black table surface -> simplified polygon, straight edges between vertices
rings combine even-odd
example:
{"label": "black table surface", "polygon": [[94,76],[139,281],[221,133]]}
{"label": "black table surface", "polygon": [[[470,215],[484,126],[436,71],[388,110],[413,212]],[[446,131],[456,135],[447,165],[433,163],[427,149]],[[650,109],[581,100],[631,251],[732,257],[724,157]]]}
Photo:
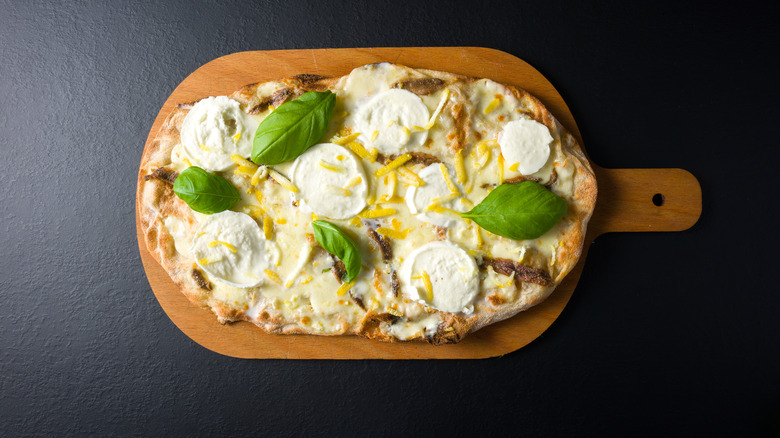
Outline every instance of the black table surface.
{"label": "black table surface", "polygon": [[[778,134],[777,10],[739,2],[722,7],[710,2],[629,7],[623,2],[474,2],[459,4],[416,2],[165,2],[50,2],[1,1],[0,10],[0,138],[4,155],[0,172],[0,436],[35,435],[370,435],[375,436],[521,434],[528,436],[571,435],[764,435],[780,433],[780,297],[776,283]],[[595,240],[573,298],[553,326],[527,347],[502,357],[482,360],[410,361],[241,360],[220,355],[195,344],[172,324],[154,297],[139,260],[134,217],[136,173],[145,139],[164,100],[189,73],[215,57],[246,50],[380,46],[482,46],[503,50],[532,64],[556,86],[575,115],[590,157],[601,166],[616,168],[680,167],[689,170],[702,182],[703,212],[698,224],[686,232],[609,234]]]}

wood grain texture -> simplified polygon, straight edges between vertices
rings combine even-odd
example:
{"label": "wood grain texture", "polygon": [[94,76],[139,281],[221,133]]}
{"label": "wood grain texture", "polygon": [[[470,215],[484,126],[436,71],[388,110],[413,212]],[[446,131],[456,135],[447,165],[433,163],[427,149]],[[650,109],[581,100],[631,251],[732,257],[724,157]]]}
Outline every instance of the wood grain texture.
{"label": "wood grain texture", "polygon": [[[701,211],[701,190],[695,177],[682,169],[605,169],[594,165],[599,185],[599,201],[588,231],[581,260],[551,296],[541,304],[510,319],[484,328],[468,336],[460,344],[436,346],[421,343],[383,343],[356,337],[294,336],[268,335],[250,323],[219,324],[209,309],[197,307],[189,302],[147,251],[136,211],[137,232],[141,258],[152,289],[162,307],[177,327],[197,343],[218,353],[241,358],[350,359],[440,359],[493,357],[515,351],[537,338],[556,320],[570,298],[580,277],[590,243],[601,233],[616,231],[679,231],[689,228],[697,221]],[[283,78],[303,73],[340,77],[360,65],[386,61],[418,68],[428,68],[477,77],[485,77],[522,88],[537,96],[568,130],[583,144],[578,128],[564,100],[547,79],[529,64],[507,53],[491,49],[470,47],[430,48],[419,47],[297,50],[240,52],[215,59],[196,70],[179,85],[165,102],[150,131],[147,145],[177,103],[192,101],[206,96],[229,94],[243,85]],[[664,204],[660,207],[653,204],[652,198],[657,192],[665,196]]]}

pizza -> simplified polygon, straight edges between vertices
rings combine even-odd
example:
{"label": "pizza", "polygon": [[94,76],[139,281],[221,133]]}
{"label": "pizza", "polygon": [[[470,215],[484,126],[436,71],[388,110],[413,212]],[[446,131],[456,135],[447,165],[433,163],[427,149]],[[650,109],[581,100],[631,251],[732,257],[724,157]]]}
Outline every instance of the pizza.
{"label": "pizza", "polygon": [[597,188],[594,173],[578,143],[535,97],[515,86],[443,72],[383,63],[360,66],[341,78],[308,74],[245,86],[228,96],[205,96],[200,101],[179,103],[145,148],[139,169],[137,207],[147,248],[191,302],[211,309],[220,322],[250,321],[266,332],[278,334],[355,335],[382,341],[424,341],[434,344],[456,343],[469,333],[510,317],[543,301],[575,266],[582,250],[586,227],[595,206]]}

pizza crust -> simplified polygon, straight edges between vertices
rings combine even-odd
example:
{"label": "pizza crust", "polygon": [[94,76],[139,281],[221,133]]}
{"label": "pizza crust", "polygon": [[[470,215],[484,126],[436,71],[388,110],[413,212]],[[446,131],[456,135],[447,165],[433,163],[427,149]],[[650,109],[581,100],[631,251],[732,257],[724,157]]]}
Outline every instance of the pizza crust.
{"label": "pizza crust", "polygon": [[[339,327],[326,333],[308,326],[302,321],[291,320],[273,312],[266,306],[256,315],[248,315],[251,305],[265,300],[260,287],[247,289],[243,302],[228,303],[214,296],[212,282],[204,272],[197,267],[192,256],[182,254],[176,250],[176,240],[163,223],[166,217],[175,217],[182,221],[187,234],[193,235],[199,220],[189,207],[173,193],[171,181],[150,176],[160,168],[172,169],[171,153],[178,142],[183,119],[194,102],[181,104],[172,111],[145,150],[141,162],[138,181],[138,208],[142,229],[148,250],[192,303],[211,309],[222,323],[244,320],[252,322],[265,332],[283,334],[353,335],[388,342],[400,341],[389,328],[399,317],[377,309],[365,311],[356,323],[341,318]],[[541,302],[549,296],[576,264],[582,251],[586,227],[595,206],[597,188],[594,174],[580,146],[539,101],[524,90],[512,86],[504,85],[522,105],[525,116],[547,126],[557,140],[550,146],[558,149],[573,165],[573,193],[569,197],[565,231],[553,256],[555,262],[544,260],[543,255],[533,254],[529,263],[538,267],[553,264],[552,286],[516,281],[515,298],[501,296],[496,290],[483,290],[475,303],[473,314],[450,313],[428,308],[428,314],[441,320],[436,330],[409,340],[424,340],[433,344],[456,343],[473,331],[508,318]],[[466,87],[479,79],[430,70],[417,70],[395,65],[406,72],[404,80],[414,84],[413,92],[430,93],[445,87],[451,90],[451,99],[456,102],[448,108],[455,131],[447,146],[453,154],[480,140],[470,128],[476,109],[470,106],[463,94]],[[240,102],[243,110],[250,114],[260,113],[309,91],[321,91],[333,88],[341,78],[326,78],[314,75],[299,75],[280,81],[246,85],[229,97]],[[556,183],[552,182],[549,189],[556,191]]]}

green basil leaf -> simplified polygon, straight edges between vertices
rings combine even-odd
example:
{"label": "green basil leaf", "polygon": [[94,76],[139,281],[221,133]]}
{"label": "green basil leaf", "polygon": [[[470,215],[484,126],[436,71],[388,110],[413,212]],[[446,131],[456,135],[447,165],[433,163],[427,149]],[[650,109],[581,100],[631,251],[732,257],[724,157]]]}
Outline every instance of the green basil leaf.
{"label": "green basil leaf", "polygon": [[347,276],[346,281],[349,282],[355,279],[361,269],[361,258],[359,250],[355,242],[343,231],[335,225],[329,222],[321,220],[317,220],[312,223],[315,238],[326,251],[336,256],[345,266]]}
{"label": "green basil leaf", "polygon": [[174,193],[196,212],[207,214],[212,214],[224,211],[234,206],[241,198],[239,192],[229,181],[218,175],[208,172],[198,166],[191,166],[179,174],[174,183],[173,187]]}
{"label": "green basil leaf", "polygon": [[308,92],[293,100],[283,104],[269,114],[260,124],[255,133],[251,157],[254,162],[261,165],[274,165],[289,161],[297,157],[319,141],[326,131],[332,117],[337,96],[329,90],[324,92]]}
{"label": "green basil leaf", "polygon": [[462,217],[471,219],[481,227],[495,234],[512,239],[519,240],[534,239],[544,234],[563,218],[567,211],[567,204],[566,200],[554,194],[538,183],[530,181],[526,181],[518,184],[502,184],[489,193],[487,197],[470,211],[461,214]]}

